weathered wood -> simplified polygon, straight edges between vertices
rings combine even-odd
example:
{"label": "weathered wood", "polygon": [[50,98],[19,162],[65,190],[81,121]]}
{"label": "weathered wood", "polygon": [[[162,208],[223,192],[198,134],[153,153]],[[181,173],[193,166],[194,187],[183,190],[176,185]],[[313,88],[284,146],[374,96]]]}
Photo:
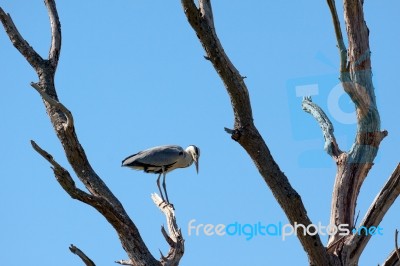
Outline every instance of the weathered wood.
{"label": "weathered wood", "polygon": [[400,260],[400,250],[398,244],[398,234],[399,232],[396,228],[395,233],[395,251],[399,260]]}
{"label": "weathered wood", "polygon": [[[337,165],[337,171],[332,198],[330,224],[337,225],[347,224],[350,231],[355,224],[354,217],[355,209],[359,192],[377,154],[380,142],[388,133],[380,130],[380,120],[375,98],[371,68],[368,33],[363,14],[363,1],[353,0],[344,0],[346,28],[349,41],[349,50],[347,51],[343,38],[334,0],[327,0],[328,5],[331,12],[340,58],[340,79],[345,90],[355,104],[357,116],[357,132],[354,143],[350,151],[345,152],[341,151],[333,133],[333,125],[320,107],[312,102],[310,97],[303,100],[303,109],[313,115],[320,125],[325,139],[325,150],[335,161]],[[210,0],[199,0],[198,9],[193,0],[181,0],[185,14],[201,43],[206,53],[204,57],[212,63],[216,71],[222,80],[230,98],[234,114],[234,129],[224,129],[243,147],[252,159],[264,180],[270,189],[291,223],[297,222],[307,226],[311,223],[300,197],[290,184],[288,179],[275,162],[266,144],[254,124],[248,89],[243,79],[224,51],[216,33]],[[327,250],[323,246],[318,235],[314,237],[298,234],[299,239],[308,256],[311,265],[356,265],[363,249],[369,238],[361,237],[361,242],[355,242],[354,238],[350,235],[343,237],[336,234],[330,237]],[[397,198],[398,194],[395,190],[390,190],[388,200],[382,200],[382,205],[388,207]],[[370,226],[376,226],[380,223],[380,219],[376,218]],[[382,209],[376,217],[383,216],[387,211]],[[389,183],[395,182],[394,178],[390,179]]]}
{"label": "weathered wood", "polygon": [[[291,224],[298,223],[307,226],[312,224],[300,196],[291,185],[286,175],[282,172],[272,156],[266,144],[254,124],[248,89],[247,88],[242,76],[234,66],[225,52],[218,38],[215,28],[210,0],[199,1],[199,10],[196,6],[193,0],[182,0],[181,2],[185,13],[190,24],[196,33],[206,53],[206,57],[213,65],[216,71],[222,80],[230,98],[234,114],[234,129],[230,131],[232,138],[240,144],[246,151],[252,159],[264,180],[271,190],[283,210],[287,216]],[[329,265],[329,258],[323,245],[318,235],[314,236],[299,234],[297,235],[309,257],[310,264],[315,265]]]}
{"label": "weathered wood", "polygon": [[71,246],[69,248],[72,253],[77,255],[77,256],[81,258],[81,259],[85,264],[87,266],[95,266],[95,264],[85,253],[75,246],[71,244]]}
{"label": "weathered wood", "polygon": [[324,136],[325,142],[324,148],[326,152],[336,160],[337,160],[339,156],[343,153],[340,149],[336,141],[334,134],[334,128],[330,120],[321,108],[317,104],[313,103],[311,97],[305,97],[302,102],[302,106],[303,110],[309,113],[316,119],[320,126]]}
{"label": "weathered wood", "polygon": [[181,230],[178,226],[176,220],[174,209],[173,205],[165,203],[162,199],[158,194],[154,193],[151,196],[155,205],[163,212],[166,218],[169,235],[165,230],[164,226],[161,227],[161,231],[170,247],[168,254],[165,256],[163,256],[160,250],[161,255],[161,259],[160,261],[162,265],[167,266],[178,265],[181,259],[184,254],[184,241],[183,236]]}
{"label": "weathered wood", "polygon": [[[52,36],[48,59],[43,59],[23,38],[9,15],[0,8],[0,19],[12,43],[31,65],[37,73],[39,79],[39,83],[31,83],[32,87],[36,89],[41,96],[45,105],[47,113],[58,137],[64,149],[66,156],[76,175],[85,186],[89,193],[77,188],[69,172],[59,165],[50,154],[45,151],[32,141],[33,148],[51,164],[56,178],[65,191],[73,198],[92,206],[103,215],[116,231],[123,247],[127,254],[131,265],[140,266],[178,265],[183,253],[183,238],[178,239],[178,244],[170,248],[170,253],[174,253],[173,259],[161,262],[155,259],[143,241],[136,226],[126,212],[120,202],[113,194],[91,166],[77,137],[72,113],[59,101],[54,83],[54,78],[57,67],[61,49],[61,27],[54,0],[44,0],[49,16]],[[171,217],[166,217],[175,221],[175,216]],[[179,237],[173,233],[172,237]]]}
{"label": "weathered wood", "polygon": [[400,266],[400,259],[397,255],[396,251],[394,249],[389,255],[385,261],[383,262],[381,266]]}

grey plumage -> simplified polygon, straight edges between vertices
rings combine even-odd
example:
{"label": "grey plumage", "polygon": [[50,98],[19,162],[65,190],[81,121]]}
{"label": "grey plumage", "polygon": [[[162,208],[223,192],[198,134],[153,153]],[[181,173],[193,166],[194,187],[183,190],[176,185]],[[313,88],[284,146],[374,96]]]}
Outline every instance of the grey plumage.
{"label": "grey plumage", "polygon": [[122,161],[122,166],[129,167],[138,170],[142,170],[147,173],[154,173],[158,174],[157,183],[162,199],[165,200],[159,184],[161,174],[163,174],[163,186],[167,202],[169,204],[168,196],[165,183],[166,173],[170,172],[177,168],[182,168],[189,167],[194,162],[196,166],[196,170],[198,173],[198,165],[200,154],[200,149],[194,145],[189,146],[184,150],[182,147],[174,145],[166,145],[164,146],[159,146],[144,150],[137,153],[126,158]]}

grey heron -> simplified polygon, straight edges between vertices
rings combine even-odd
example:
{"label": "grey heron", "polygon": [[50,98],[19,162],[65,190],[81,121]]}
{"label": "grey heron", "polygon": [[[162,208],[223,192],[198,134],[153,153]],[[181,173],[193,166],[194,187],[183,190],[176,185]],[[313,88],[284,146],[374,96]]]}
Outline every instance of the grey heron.
{"label": "grey heron", "polygon": [[191,166],[194,161],[196,168],[196,172],[198,173],[200,149],[194,145],[190,145],[185,149],[179,146],[173,145],[166,145],[164,146],[159,146],[144,150],[125,158],[122,162],[122,166],[132,168],[138,170],[142,170],[147,173],[152,173],[159,174],[157,181],[157,185],[163,201],[165,201],[163,194],[160,187],[160,178],[163,174],[163,180],[162,184],[168,205],[169,201],[166,188],[166,174],[177,168],[185,168]]}

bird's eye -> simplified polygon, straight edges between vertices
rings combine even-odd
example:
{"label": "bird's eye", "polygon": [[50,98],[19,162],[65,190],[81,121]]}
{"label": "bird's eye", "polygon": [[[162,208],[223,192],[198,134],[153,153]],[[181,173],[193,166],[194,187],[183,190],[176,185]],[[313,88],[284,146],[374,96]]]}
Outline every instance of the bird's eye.
{"label": "bird's eye", "polygon": [[183,155],[183,154],[182,150],[180,153],[179,151],[179,156]]}

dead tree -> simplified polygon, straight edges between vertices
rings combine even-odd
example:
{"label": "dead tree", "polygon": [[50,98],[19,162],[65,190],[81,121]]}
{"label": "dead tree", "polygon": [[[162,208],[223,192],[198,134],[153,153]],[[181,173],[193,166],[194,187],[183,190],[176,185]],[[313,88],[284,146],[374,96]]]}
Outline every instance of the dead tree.
{"label": "dead tree", "polygon": [[[324,149],[333,159],[337,166],[331,209],[331,224],[338,225],[347,225],[350,229],[354,224],[354,215],[358,194],[378,152],[379,144],[388,133],[380,128],[380,118],[376,103],[372,77],[369,43],[369,31],[364,20],[363,5],[363,0],[344,0],[344,13],[349,44],[347,49],[344,43],[334,0],[327,0],[331,12],[340,56],[340,80],[345,90],[355,105],[357,116],[357,131],[352,148],[348,151],[342,151],[336,141],[332,124],[319,106],[312,102],[310,97],[305,98],[302,105],[304,110],[313,115],[321,127],[325,141]],[[211,0],[198,0],[198,8],[193,0],[181,0],[184,12],[201,43],[206,53],[205,58],[211,62],[224,84],[230,98],[234,114],[234,124],[233,129],[227,129],[233,140],[239,143],[247,152],[292,225],[295,223],[307,226],[312,223],[308,216],[300,196],[291,185],[287,176],[283,173],[271,154],[266,143],[254,124],[249,94],[243,77],[231,62],[218,38],[214,23]],[[351,234],[341,238],[337,233],[330,238],[326,248],[322,243],[318,234],[313,236],[301,233],[296,234],[308,256],[310,265],[357,265],[360,257],[371,236]],[[400,193],[400,164],[398,164],[393,173],[377,196],[362,220],[361,225],[367,227],[378,226],[387,211]],[[398,259],[395,265],[400,265]]]}
{"label": "dead tree", "polygon": [[[173,209],[163,205],[158,195],[153,195],[153,201],[165,213],[168,222],[169,236],[163,228],[162,232],[170,247],[168,255],[160,260],[155,259],[144,243],[137,228],[125,211],[122,205],[92,168],[76,135],[72,113],[58,99],[54,82],[61,46],[61,29],[54,0],[45,0],[51,22],[52,38],[48,59],[43,59],[21,36],[9,15],[0,8],[0,19],[12,43],[25,58],[38,74],[39,81],[31,84],[39,93],[43,100],[47,112],[57,135],[65,151],[66,156],[79,180],[84,184],[88,192],[77,188],[69,172],[57,163],[52,156],[32,141],[32,147],[51,164],[56,178],[65,191],[73,198],[81,201],[97,209],[116,230],[129,259],[117,262],[127,265],[178,265],[184,251],[182,235],[176,223]],[[388,133],[380,128],[380,118],[376,103],[372,77],[369,43],[369,32],[364,19],[362,0],[344,0],[344,12],[348,42],[348,49],[345,45],[334,0],[326,0],[331,13],[340,57],[340,66],[339,75],[342,85],[354,103],[357,114],[357,131],[352,148],[348,151],[342,151],[334,136],[333,125],[321,108],[308,97],[304,98],[302,105],[303,109],[314,117],[321,127],[325,142],[324,149],[333,159],[337,166],[331,209],[331,223],[337,225],[346,224],[350,230],[355,223],[355,208],[360,189],[373,164],[381,142]],[[271,154],[267,145],[254,124],[249,93],[243,78],[224,51],[216,32],[210,0],[199,0],[198,6],[191,0],[181,0],[184,12],[204,48],[206,54],[205,58],[210,61],[221,78],[230,97],[234,114],[234,122],[233,129],[226,129],[233,139],[241,145],[249,155],[286,215],[291,224],[298,223],[306,226],[312,224],[300,196],[291,185],[287,176],[283,173]],[[327,246],[323,245],[318,235],[313,236],[300,233],[296,234],[309,258],[310,265],[356,265],[371,236],[351,234],[345,236],[333,235],[329,240]],[[361,223],[365,227],[378,226],[387,211],[400,193],[400,165],[398,165],[370,206]],[[383,265],[400,265],[396,238],[396,247]],[[72,245],[69,249],[81,258],[86,265],[95,265],[81,250]]]}
{"label": "dead tree", "polygon": [[[61,28],[56,6],[54,0],[44,0],[50,18],[51,32],[51,43],[48,58],[44,59],[38,54],[20,34],[10,15],[5,13],[0,6],[0,19],[13,45],[25,58],[37,73],[39,81],[30,85],[40,94],[56,134],[64,149],[66,156],[76,175],[85,186],[88,192],[82,190],[77,187],[69,172],[56,162],[51,155],[33,141],[31,141],[33,148],[51,164],[55,177],[64,190],[73,198],[91,206],[101,213],[114,228],[129,259],[116,262],[125,265],[155,265],[178,265],[184,251],[184,242],[181,232],[176,223],[174,211],[170,205],[166,205],[156,193],[152,195],[153,200],[157,207],[166,215],[169,235],[162,226],[162,233],[170,247],[167,255],[158,260],[152,255],[142,239],[137,228],[124,209],[122,205],[90,165],[83,148],[80,144],[75,131],[73,114],[58,99],[54,80],[61,49]],[[88,258],[82,251],[72,245],[69,249],[84,261],[86,265],[94,265],[93,261]]]}

